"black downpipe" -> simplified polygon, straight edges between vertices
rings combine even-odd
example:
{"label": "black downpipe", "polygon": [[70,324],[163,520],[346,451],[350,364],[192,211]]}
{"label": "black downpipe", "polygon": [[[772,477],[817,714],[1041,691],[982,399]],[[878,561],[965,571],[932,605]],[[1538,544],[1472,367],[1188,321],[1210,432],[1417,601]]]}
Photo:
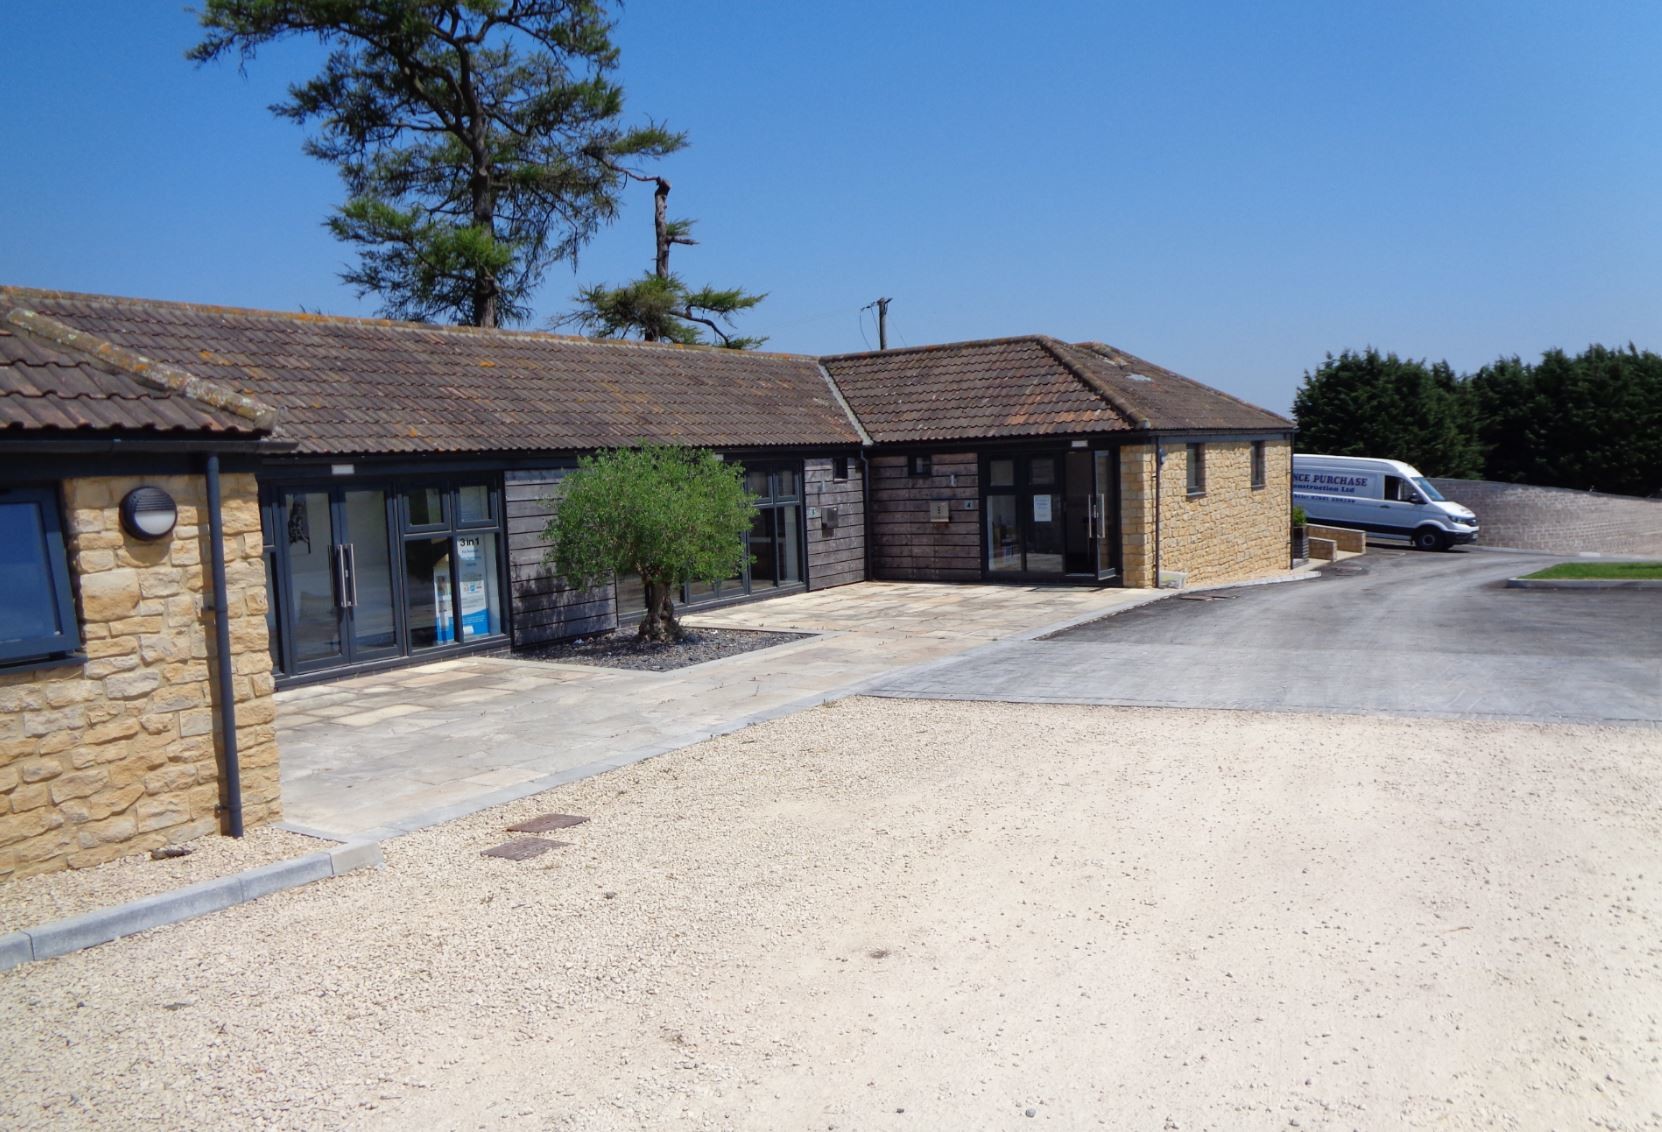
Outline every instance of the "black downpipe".
{"label": "black downpipe", "polygon": [[205,470],[211,563],[212,602],[214,611],[219,724],[222,738],[224,782],[224,806],[228,817],[229,835],[240,838],[244,833],[242,797],[236,735],[235,692],[233,687],[225,555],[224,550],[219,458],[217,453],[210,453],[206,458]]}
{"label": "black downpipe", "polygon": [[1155,470],[1154,579],[1154,588],[1159,589],[1161,585],[1161,514],[1162,492],[1162,473],[1164,457],[1164,445],[1157,439],[1154,446],[1156,463]]}

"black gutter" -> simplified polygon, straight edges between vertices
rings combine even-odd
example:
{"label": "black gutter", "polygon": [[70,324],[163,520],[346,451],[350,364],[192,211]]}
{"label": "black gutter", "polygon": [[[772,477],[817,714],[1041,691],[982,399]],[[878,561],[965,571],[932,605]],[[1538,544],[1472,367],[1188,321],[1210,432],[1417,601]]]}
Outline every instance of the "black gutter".
{"label": "black gutter", "polygon": [[64,453],[68,454],[126,452],[222,452],[240,455],[293,452],[296,447],[292,440],[205,440],[197,438],[174,440],[112,436],[89,440],[63,438],[35,439],[0,431],[0,456],[16,453]]}
{"label": "black gutter", "polygon": [[219,723],[222,740],[224,809],[227,815],[230,836],[241,838],[244,832],[242,797],[236,735],[235,691],[233,686],[223,525],[221,510],[219,454],[211,451],[206,457],[205,470],[209,530],[216,657]]}

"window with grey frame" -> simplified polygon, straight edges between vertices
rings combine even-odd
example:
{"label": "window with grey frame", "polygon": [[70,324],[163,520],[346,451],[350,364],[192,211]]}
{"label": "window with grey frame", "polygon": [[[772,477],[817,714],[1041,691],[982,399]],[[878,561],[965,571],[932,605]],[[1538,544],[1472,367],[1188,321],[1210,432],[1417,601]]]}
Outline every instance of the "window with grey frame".
{"label": "window with grey frame", "polygon": [[1187,494],[1191,496],[1203,495],[1206,489],[1205,447],[1204,443],[1188,443],[1186,447]]}
{"label": "window with grey frame", "polygon": [[[682,587],[677,604],[698,605],[797,587],[805,581],[802,520],[803,478],[800,463],[745,464],[745,481],[758,509],[745,539],[747,565],[733,577],[716,582],[693,582]],[[616,598],[619,617],[625,620],[644,614],[644,589],[638,576],[632,573],[616,579]]]}
{"label": "window with grey frame", "polygon": [[463,482],[404,487],[398,509],[403,547],[410,647],[412,651],[501,635],[504,631],[500,573],[501,506],[499,493],[492,484]]}
{"label": "window with grey frame", "polygon": [[1266,483],[1266,441],[1252,441],[1251,448],[1251,488],[1256,489],[1263,489]]}
{"label": "window with grey frame", "polygon": [[65,659],[78,652],[81,643],[55,487],[0,487],[0,671],[7,667]]}

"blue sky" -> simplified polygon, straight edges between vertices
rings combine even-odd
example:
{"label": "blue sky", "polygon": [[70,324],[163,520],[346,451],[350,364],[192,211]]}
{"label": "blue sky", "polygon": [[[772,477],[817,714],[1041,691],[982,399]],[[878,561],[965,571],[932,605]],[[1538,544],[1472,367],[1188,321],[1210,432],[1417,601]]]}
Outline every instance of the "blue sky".
{"label": "blue sky", "polygon": [[[830,354],[876,344],[866,302],[890,295],[892,345],[1038,332],[1107,341],[1280,411],[1324,352],[1369,345],[1473,368],[1496,356],[1599,341],[1662,349],[1662,8],[1655,3],[885,3],[688,5],[633,0],[616,30],[631,113],[690,131],[692,148],[667,162],[673,213],[697,218],[701,245],[676,251],[675,267],[691,281],[742,285],[771,295],[743,326],[783,350]],[[264,109],[320,57],[307,45],[267,49],[240,75],[234,63],[198,68],[182,58],[195,39],[194,16],[172,3],[89,2],[0,8],[0,282],[272,308],[375,313],[336,278],[349,253],[320,227],[340,193],[333,170],[300,154],[301,130]],[[650,195],[642,188],[623,218],[588,248],[576,273],[556,266],[539,294],[533,326],[565,310],[580,283],[624,280],[651,263]]]}

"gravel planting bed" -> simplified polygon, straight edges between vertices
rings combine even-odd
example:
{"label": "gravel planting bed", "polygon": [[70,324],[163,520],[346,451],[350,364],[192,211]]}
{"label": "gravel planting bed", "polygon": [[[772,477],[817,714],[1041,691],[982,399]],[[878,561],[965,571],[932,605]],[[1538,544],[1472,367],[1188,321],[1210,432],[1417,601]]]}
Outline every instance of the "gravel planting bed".
{"label": "gravel planting bed", "polygon": [[579,664],[641,670],[668,671],[804,639],[808,634],[703,628],[688,629],[680,641],[672,643],[642,643],[631,630],[601,634],[571,642],[516,650],[512,655],[516,659]]}
{"label": "gravel planting bed", "polygon": [[155,860],[147,853],[120,858],[92,868],[64,871],[0,883],[0,934],[116,905],[332,847],[335,843],[269,827],[255,827],[241,839],[211,834],[182,845],[192,851],[186,856]]}
{"label": "gravel planting bed", "polygon": [[[1662,898],[1662,731],[1646,730],[1211,711],[851,699],[767,723],[386,843],[388,864],[0,975],[0,1127],[731,1129],[1645,1129],[1657,1127]],[[567,844],[525,862],[482,857],[515,823],[552,810],[592,819],[544,836]]]}

